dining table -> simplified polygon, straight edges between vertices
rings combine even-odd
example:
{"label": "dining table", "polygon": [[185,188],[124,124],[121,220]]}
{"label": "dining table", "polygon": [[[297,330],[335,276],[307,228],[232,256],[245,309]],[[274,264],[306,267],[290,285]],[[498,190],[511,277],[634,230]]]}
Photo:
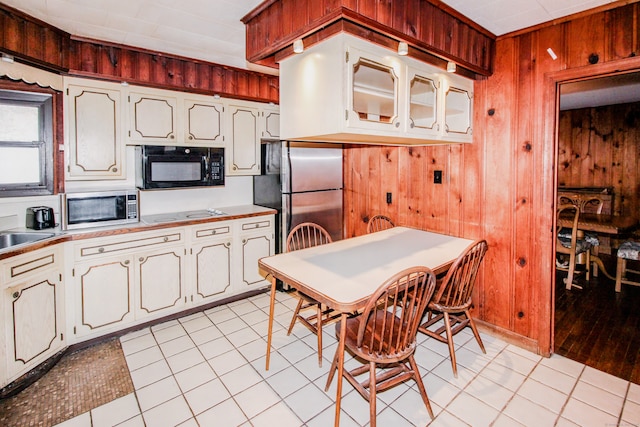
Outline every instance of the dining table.
{"label": "dining table", "polygon": [[427,266],[437,275],[446,272],[450,266],[458,257],[474,240],[407,227],[398,226],[382,231],[336,241],[332,243],[266,257],[259,260],[259,268],[266,277],[270,277],[271,287],[266,356],[266,369],[269,370],[277,278],[326,306],[341,313],[340,330],[337,352],[339,358],[335,421],[335,425],[339,426],[340,406],[338,397],[342,392],[342,383],[345,329],[347,316],[362,309],[371,295],[386,279],[407,268],[417,266]]}
{"label": "dining table", "polygon": [[[597,233],[606,234],[615,237],[621,237],[630,232],[635,230],[640,223],[636,217],[628,215],[618,215],[587,213],[580,213],[577,228],[583,232],[587,231]],[[591,255],[592,260],[608,278],[615,280],[615,277],[608,273],[601,259],[596,255]],[[558,224],[563,227],[573,227],[573,215],[567,215],[558,217]]]}

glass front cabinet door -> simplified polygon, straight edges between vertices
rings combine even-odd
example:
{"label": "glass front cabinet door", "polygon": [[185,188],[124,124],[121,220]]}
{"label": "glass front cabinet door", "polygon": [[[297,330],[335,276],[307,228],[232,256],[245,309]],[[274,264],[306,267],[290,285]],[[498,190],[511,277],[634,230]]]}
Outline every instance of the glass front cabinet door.
{"label": "glass front cabinet door", "polygon": [[444,93],[444,122],[443,137],[446,139],[461,142],[469,142],[472,140],[473,98],[473,82],[461,81],[450,79],[445,82]]}
{"label": "glass front cabinet door", "polygon": [[392,58],[374,56],[350,47],[347,52],[348,61],[348,83],[347,94],[348,100],[347,104],[348,108],[346,112],[347,126],[362,129],[379,130],[388,132],[401,126],[398,115],[399,99],[399,72],[400,64]]}
{"label": "glass front cabinet door", "polygon": [[406,132],[427,137],[438,135],[441,127],[439,121],[439,107],[438,109],[439,95],[438,90],[441,84],[438,76],[434,74],[430,74],[422,72],[409,68],[407,81],[408,103],[408,112]]}

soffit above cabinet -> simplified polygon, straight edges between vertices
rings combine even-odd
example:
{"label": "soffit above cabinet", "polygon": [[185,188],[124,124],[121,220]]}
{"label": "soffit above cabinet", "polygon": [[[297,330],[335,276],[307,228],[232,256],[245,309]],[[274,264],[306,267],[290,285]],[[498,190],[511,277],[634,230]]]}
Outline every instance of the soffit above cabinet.
{"label": "soffit above cabinet", "polygon": [[316,0],[266,0],[242,19],[247,31],[247,41],[246,52],[248,61],[262,65],[277,67],[277,62],[293,53],[292,42],[301,38],[307,48],[341,31],[347,32],[390,49],[397,49],[398,41],[406,41],[409,46],[409,55],[426,62],[441,66],[450,60],[465,70],[468,77],[492,75],[496,36],[442,3],[434,0],[395,0],[391,2],[381,2],[377,0],[363,0],[356,2],[345,0],[332,1],[330,6]]}

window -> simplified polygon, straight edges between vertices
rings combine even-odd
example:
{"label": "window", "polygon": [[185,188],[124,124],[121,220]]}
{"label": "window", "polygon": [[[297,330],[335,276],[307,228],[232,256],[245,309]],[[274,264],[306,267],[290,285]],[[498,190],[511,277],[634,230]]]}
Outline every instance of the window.
{"label": "window", "polygon": [[41,93],[0,90],[0,197],[6,197],[53,194],[53,129],[52,110],[53,100],[51,95]]}

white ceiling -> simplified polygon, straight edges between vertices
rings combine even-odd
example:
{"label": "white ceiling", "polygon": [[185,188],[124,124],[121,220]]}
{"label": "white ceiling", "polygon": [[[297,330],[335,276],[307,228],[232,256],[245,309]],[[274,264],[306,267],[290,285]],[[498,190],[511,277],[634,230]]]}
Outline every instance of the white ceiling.
{"label": "white ceiling", "polygon": [[[199,59],[235,67],[257,69],[245,61],[245,29],[240,19],[264,0],[34,0],[0,0],[4,3],[74,35],[91,38]],[[447,4],[496,35],[500,35],[615,1],[611,0],[442,0]]]}
{"label": "white ceiling", "polygon": [[[241,68],[245,68],[277,74],[277,70],[250,64],[245,60],[245,29],[240,19],[264,0],[24,0],[0,0],[2,2],[74,35],[128,45]],[[497,36],[617,1],[613,0],[441,0]],[[587,96],[573,95],[564,103],[563,108],[578,108],[595,103],[605,95],[608,103],[616,103],[616,98],[611,99],[612,93],[599,87],[598,92]],[[640,91],[626,87],[619,91],[621,97]]]}

